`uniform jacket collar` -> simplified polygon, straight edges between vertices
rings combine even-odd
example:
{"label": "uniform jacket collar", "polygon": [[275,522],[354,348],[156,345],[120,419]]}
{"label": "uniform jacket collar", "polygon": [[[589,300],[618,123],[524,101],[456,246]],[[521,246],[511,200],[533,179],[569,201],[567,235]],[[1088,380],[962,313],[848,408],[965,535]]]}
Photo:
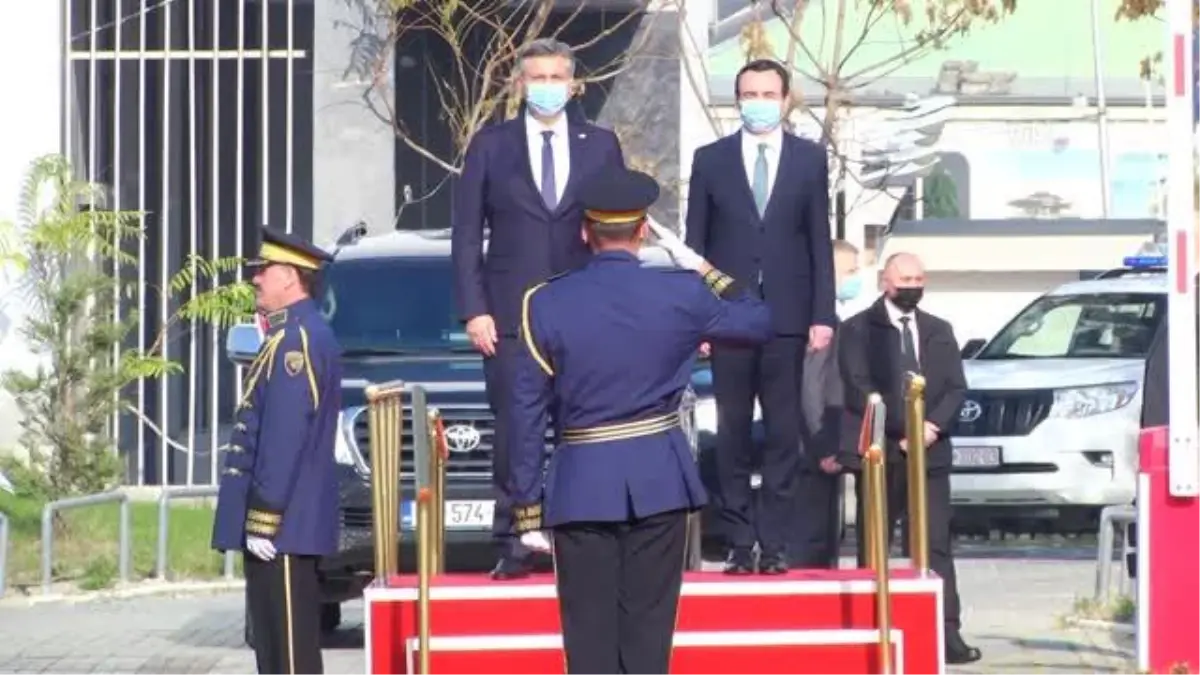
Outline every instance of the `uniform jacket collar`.
{"label": "uniform jacket collar", "polygon": [[294,319],[302,317],[316,310],[315,303],[309,298],[304,298],[282,309],[267,314],[265,318],[268,330],[274,330],[286,324],[290,319]]}

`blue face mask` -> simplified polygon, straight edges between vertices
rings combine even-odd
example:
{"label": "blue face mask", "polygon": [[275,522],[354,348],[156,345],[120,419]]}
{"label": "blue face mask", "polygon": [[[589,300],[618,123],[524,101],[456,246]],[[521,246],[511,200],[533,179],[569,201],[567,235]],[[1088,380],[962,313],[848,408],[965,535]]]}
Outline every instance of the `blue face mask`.
{"label": "blue face mask", "polygon": [[862,280],[860,276],[855,275],[848,278],[843,281],[837,290],[837,299],[842,302],[846,302],[854,299],[860,294],[862,286]]}
{"label": "blue face mask", "polygon": [[569,92],[567,83],[557,83],[535,82],[526,85],[526,102],[535,114],[546,116],[554,116],[564,109],[569,99]]}
{"label": "blue face mask", "polygon": [[782,102],[764,99],[748,99],[740,101],[739,105],[741,120],[746,129],[754,133],[764,133],[772,130],[780,124],[782,117]]}

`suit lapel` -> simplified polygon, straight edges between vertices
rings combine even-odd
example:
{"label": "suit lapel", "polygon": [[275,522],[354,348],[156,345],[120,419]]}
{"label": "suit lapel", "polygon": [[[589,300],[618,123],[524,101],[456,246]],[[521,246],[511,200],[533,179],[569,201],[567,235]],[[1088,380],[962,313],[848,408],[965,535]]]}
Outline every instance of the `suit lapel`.
{"label": "suit lapel", "polygon": [[932,318],[927,314],[919,309],[915,311],[918,333],[918,353],[920,363],[923,371],[928,362],[927,358],[929,345],[934,331]]}
{"label": "suit lapel", "polygon": [[568,126],[569,160],[569,175],[560,200],[557,205],[555,212],[561,212],[571,203],[583,177],[590,139],[588,131],[588,125],[571,121]]}
{"label": "suit lapel", "polygon": [[742,154],[742,131],[738,132],[725,138],[726,148],[724,152],[726,156],[726,167],[736,167],[735,173],[740,176],[740,180],[732,181],[738,185],[738,191],[743,197],[747,209],[756,219],[757,223],[761,228],[764,218],[758,214],[751,183],[751,177],[747,174]]}
{"label": "suit lapel", "polygon": [[770,187],[769,196],[762,218],[763,222],[769,222],[769,216],[773,205],[781,201],[780,193],[784,184],[783,176],[790,175],[794,169],[793,145],[790,141],[789,136],[786,132],[781,135],[781,142],[779,162],[774,175],[774,181]]}
{"label": "suit lapel", "polygon": [[532,202],[536,204],[536,208],[540,208],[541,213],[547,212],[536,182],[532,174],[532,166],[529,154],[525,116],[521,115],[510,121],[512,125],[511,134],[513,149],[517,158],[518,171],[530,191]]}

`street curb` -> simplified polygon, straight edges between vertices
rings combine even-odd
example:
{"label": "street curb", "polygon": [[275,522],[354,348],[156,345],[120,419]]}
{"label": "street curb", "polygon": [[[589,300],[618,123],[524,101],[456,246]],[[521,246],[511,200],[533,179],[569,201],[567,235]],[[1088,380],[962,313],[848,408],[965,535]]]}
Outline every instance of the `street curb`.
{"label": "street curb", "polygon": [[134,599],[148,597],[171,596],[189,596],[238,591],[244,589],[244,579],[233,580],[178,582],[149,581],[125,587],[92,592],[36,594],[28,596],[0,599],[0,607],[29,607],[46,604],[79,604],[98,601]]}
{"label": "street curb", "polygon": [[1111,631],[1112,633],[1129,636],[1134,636],[1136,633],[1136,628],[1128,623],[1103,620],[1072,617],[1067,617],[1065,622],[1069,625],[1080,628],[1101,629]]}

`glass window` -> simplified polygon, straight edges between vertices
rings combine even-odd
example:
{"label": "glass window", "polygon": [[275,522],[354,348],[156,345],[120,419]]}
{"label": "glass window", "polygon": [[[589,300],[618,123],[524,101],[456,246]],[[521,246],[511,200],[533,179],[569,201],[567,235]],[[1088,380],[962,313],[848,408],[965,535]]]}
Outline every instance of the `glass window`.
{"label": "glass window", "polygon": [[344,351],[415,351],[472,350],[457,312],[454,300],[450,258],[397,258],[362,260],[345,260],[334,263],[325,273],[322,292],[322,310],[333,329]]}
{"label": "glass window", "polygon": [[999,332],[977,358],[982,359],[1078,358],[1144,358],[1165,311],[1166,297],[1161,294],[1133,293],[1099,293],[1061,296],[1043,296],[1032,303]]}

